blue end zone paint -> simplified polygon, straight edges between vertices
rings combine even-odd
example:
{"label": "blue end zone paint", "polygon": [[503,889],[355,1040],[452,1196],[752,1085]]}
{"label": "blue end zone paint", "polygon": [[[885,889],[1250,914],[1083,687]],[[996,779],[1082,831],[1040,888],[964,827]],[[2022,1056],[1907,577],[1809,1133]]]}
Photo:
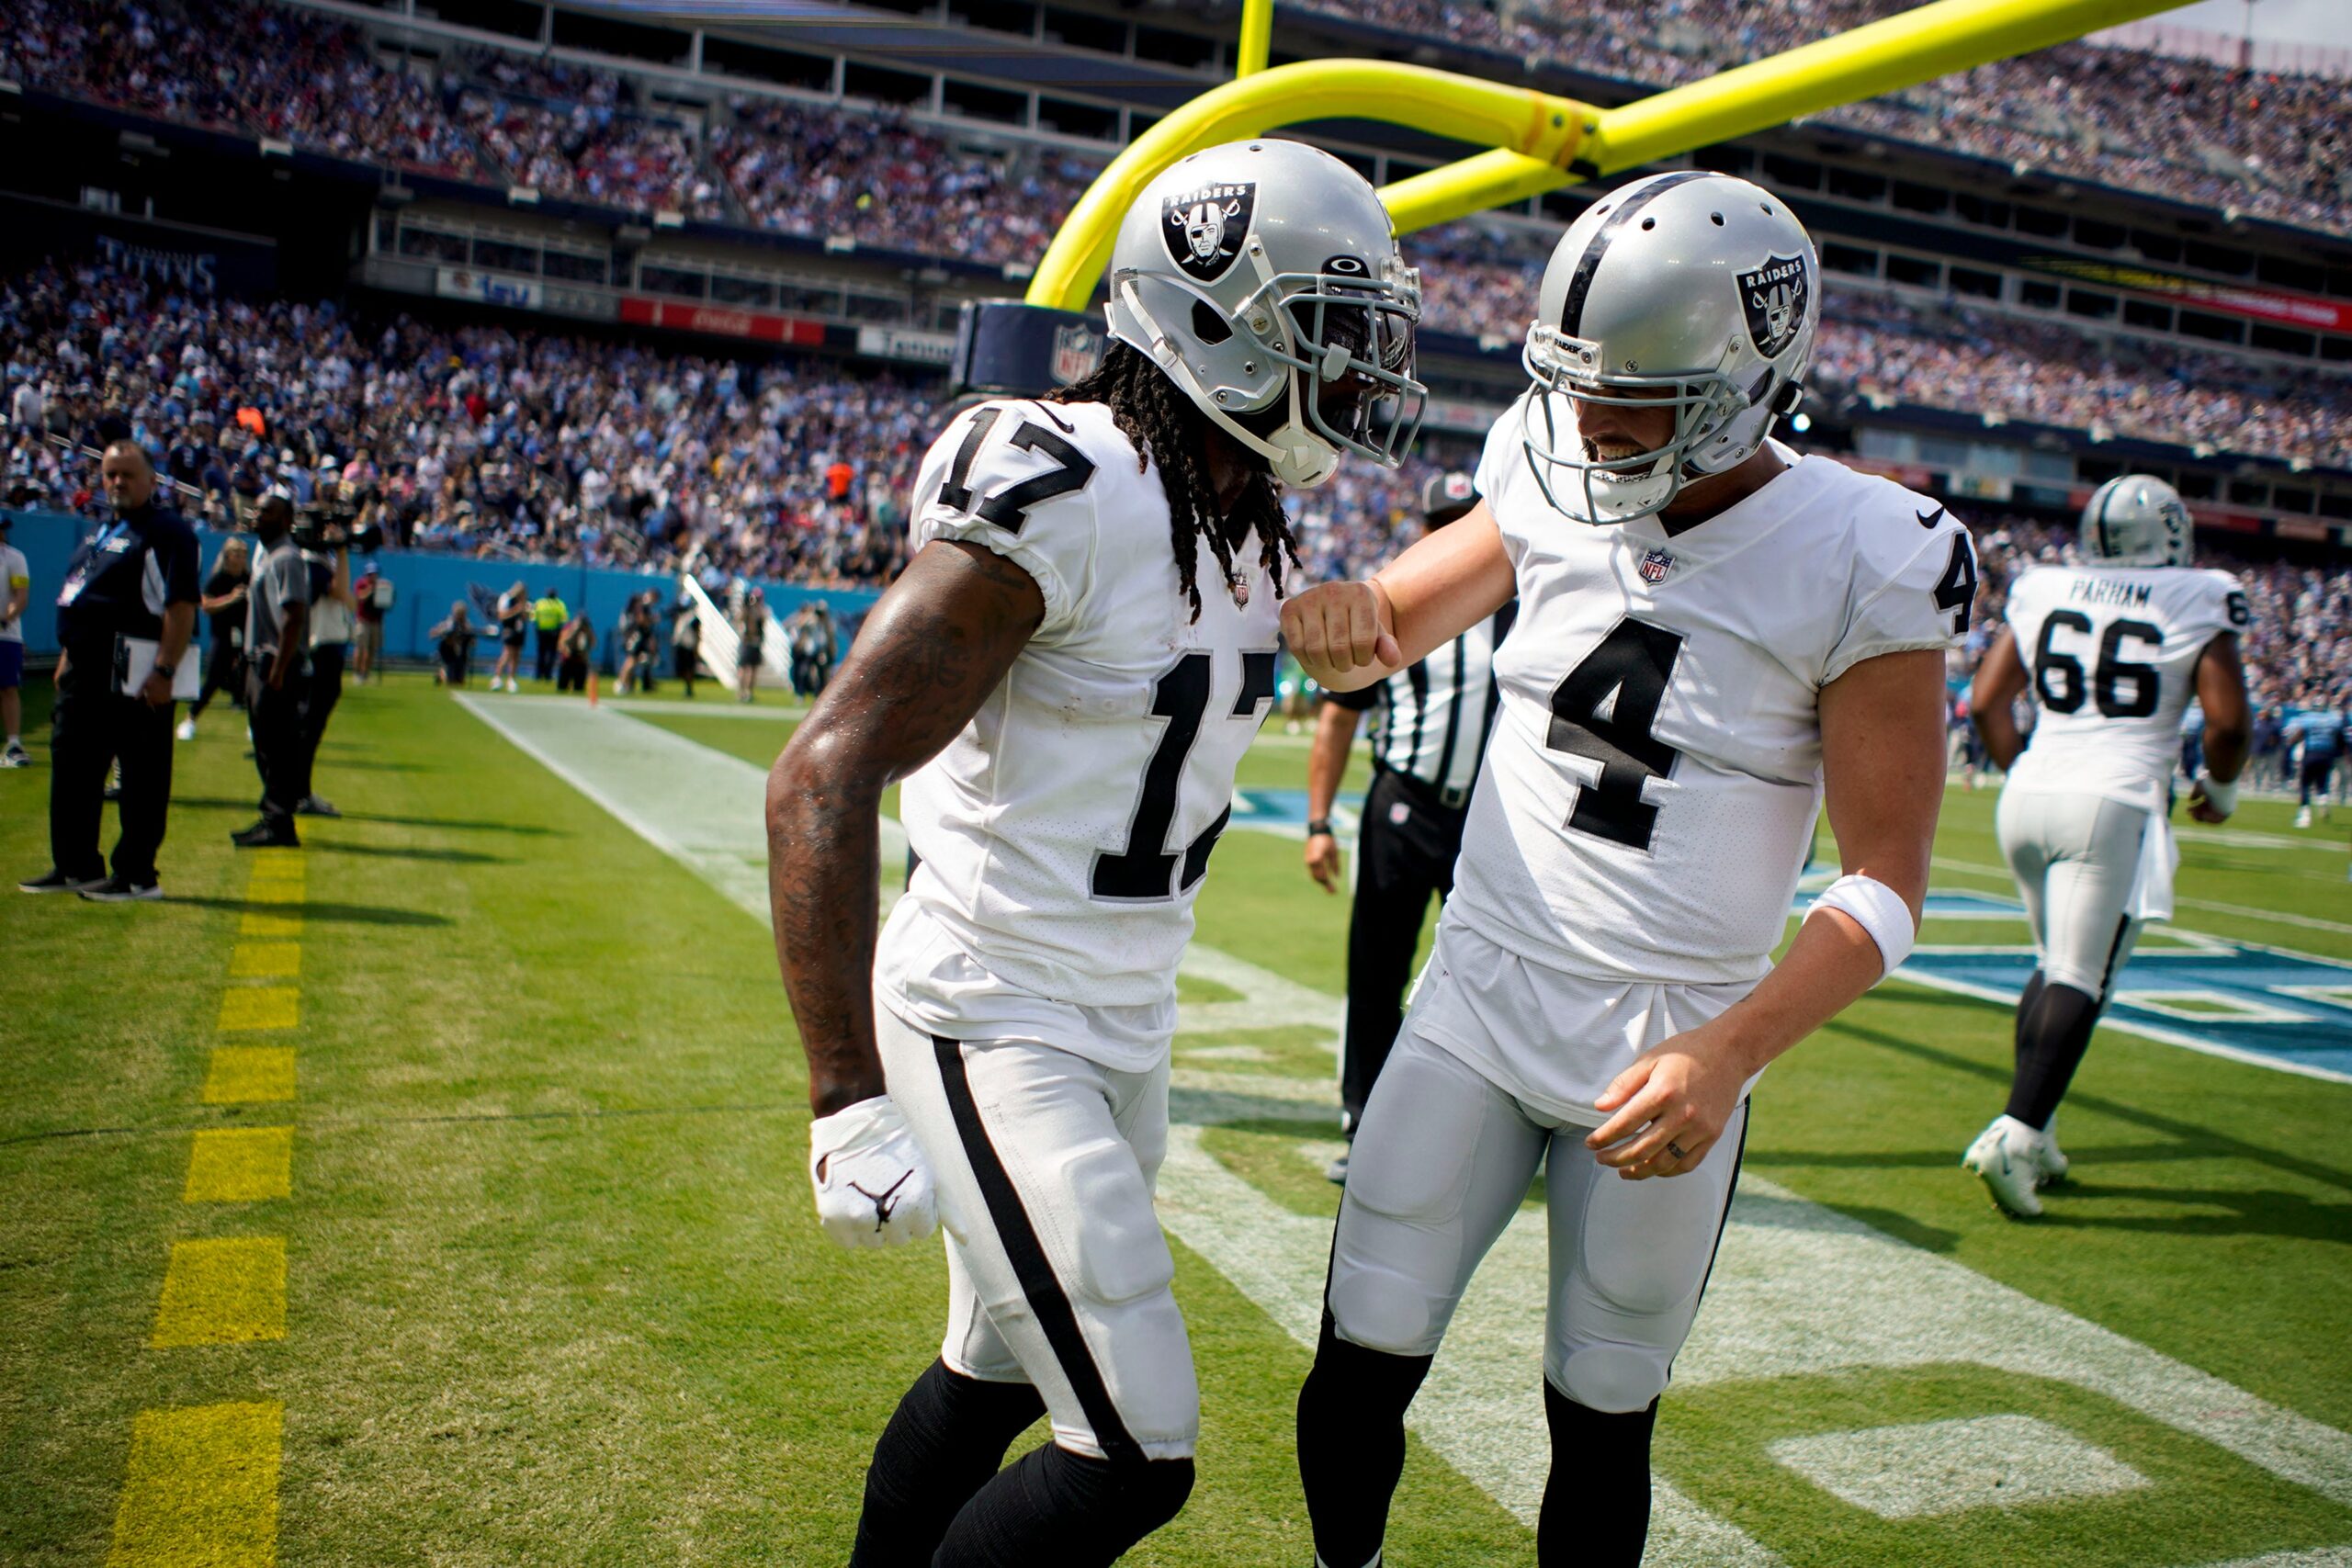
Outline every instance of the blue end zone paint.
{"label": "blue end zone paint", "polygon": [[[2352,1083],[2352,964],[2169,928],[2197,944],[2189,949],[2141,950],[2119,977],[2101,1024],[2209,1054],[2314,1077]],[[1926,898],[1928,919],[2021,922],[2012,943],[1963,946],[1922,945],[1900,970],[1900,978],[2013,1005],[2036,966],[2018,901],[1992,894],[1935,889]],[[1800,893],[1791,913],[1801,918],[1811,896]]]}

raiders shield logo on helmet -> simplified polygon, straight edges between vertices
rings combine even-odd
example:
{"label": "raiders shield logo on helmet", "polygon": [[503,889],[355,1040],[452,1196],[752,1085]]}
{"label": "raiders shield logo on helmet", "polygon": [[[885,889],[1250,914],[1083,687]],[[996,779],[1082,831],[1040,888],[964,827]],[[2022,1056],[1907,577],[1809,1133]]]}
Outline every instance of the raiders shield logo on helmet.
{"label": "raiders shield logo on helmet", "polygon": [[1086,322],[1070,322],[1057,327],[1049,367],[1050,373],[1057,385],[1069,386],[1091,375],[1100,363],[1104,339]]}
{"label": "raiders shield logo on helmet", "polygon": [[1760,355],[1770,359],[1781,354],[1792,341],[1804,316],[1809,281],[1803,258],[1773,256],[1760,269],[1737,275],[1736,281],[1749,333]]}
{"label": "raiders shield logo on helmet", "polygon": [[1230,268],[1249,233],[1254,211],[1255,182],[1214,184],[1164,198],[1162,237],[1170,256],[1186,274],[1204,283],[1216,281]]}

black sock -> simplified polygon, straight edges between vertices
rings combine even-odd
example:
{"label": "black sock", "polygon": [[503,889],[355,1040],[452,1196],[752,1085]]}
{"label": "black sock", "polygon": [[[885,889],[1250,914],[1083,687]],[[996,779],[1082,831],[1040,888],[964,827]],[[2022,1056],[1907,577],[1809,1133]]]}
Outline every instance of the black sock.
{"label": "black sock", "polygon": [[1192,1459],[1114,1461],[1084,1456],[1048,1443],[1032,1451],[989,1481],[956,1514],[933,1560],[933,1568],[1107,1568],[1133,1545],[1179,1513],[1192,1488],[1195,1472]]}
{"label": "black sock", "polygon": [[1327,1311],[1313,1367],[1299,1398],[1297,1446],[1301,1476],[1317,1555],[1329,1568],[1363,1568],[1381,1550],[1389,1506],[1400,1476],[1406,1450],[1403,1417],[1430,1368],[1433,1358],[1394,1355],[1340,1340]]}
{"label": "black sock", "polygon": [[852,1568],[928,1568],[945,1531],[965,1503],[997,1473],[1010,1442],[1044,1413],[1044,1402],[1032,1384],[990,1382],[965,1377],[934,1360],[904,1395],[877,1443],[867,1476]]}
{"label": "black sock", "polygon": [[2036,1130],[2046,1129],[2086,1051],[2100,1010],[2099,1003],[2086,992],[2065,984],[2044,983],[2019,1010],[2017,1035],[2017,1070],[2006,1113]]}
{"label": "black sock", "polygon": [[1649,1455],[1657,1404],[1655,1400],[1644,1410],[1620,1414],[1604,1413],[1571,1401],[1545,1380],[1544,1398],[1553,1457],[1539,1517],[1537,1560],[1542,1568],[1638,1568],[1644,1551],[1650,1512]]}

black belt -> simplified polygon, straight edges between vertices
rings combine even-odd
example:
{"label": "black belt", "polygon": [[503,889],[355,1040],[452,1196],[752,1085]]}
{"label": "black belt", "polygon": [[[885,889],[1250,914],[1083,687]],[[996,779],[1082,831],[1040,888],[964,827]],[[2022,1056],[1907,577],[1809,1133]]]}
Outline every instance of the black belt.
{"label": "black belt", "polygon": [[1392,780],[1406,793],[1426,807],[1441,811],[1458,812],[1465,810],[1472,791],[1471,786],[1445,787],[1430,784],[1413,774],[1394,769],[1380,769],[1375,778],[1375,784],[1382,779]]}

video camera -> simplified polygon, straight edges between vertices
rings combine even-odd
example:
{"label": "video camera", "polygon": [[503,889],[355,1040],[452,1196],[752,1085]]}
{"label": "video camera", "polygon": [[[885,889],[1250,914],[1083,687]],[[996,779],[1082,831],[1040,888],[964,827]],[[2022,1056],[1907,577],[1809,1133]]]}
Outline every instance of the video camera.
{"label": "video camera", "polygon": [[343,546],[359,554],[372,554],[383,548],[385,536],[380,524],[359,525],[360,508],[337,499],[297,508],[290,532],[299,549],[323,553]]}

